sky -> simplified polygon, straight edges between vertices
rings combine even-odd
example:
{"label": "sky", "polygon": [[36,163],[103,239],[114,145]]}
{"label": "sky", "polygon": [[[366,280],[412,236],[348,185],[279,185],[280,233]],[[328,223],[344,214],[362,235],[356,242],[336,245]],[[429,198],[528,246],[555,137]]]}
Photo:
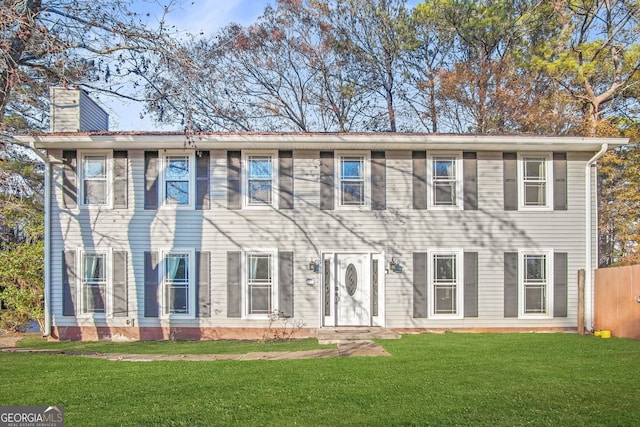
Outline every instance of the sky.
{"label": "sky", "polygon": [[[177,29],[194,34],[202,32],[205,36],[214,34],[219,28],[231,23],[246,25],[254,23],[268,4],[275,5],[275,0],[184,0],[182,4],[173,8],[167,16],[168,23],[176,26]],[[110,116],[110,131],[173,131],[182,130],[174,126],[157,126],[150,117],[140,118],[143,109],[143,105],[118,98],[100,96],[98,101]],[[158,19],[163,11],[155,2],[147,0],[136,0],[134,7],[137,11],[144,13],[149,12]]]}

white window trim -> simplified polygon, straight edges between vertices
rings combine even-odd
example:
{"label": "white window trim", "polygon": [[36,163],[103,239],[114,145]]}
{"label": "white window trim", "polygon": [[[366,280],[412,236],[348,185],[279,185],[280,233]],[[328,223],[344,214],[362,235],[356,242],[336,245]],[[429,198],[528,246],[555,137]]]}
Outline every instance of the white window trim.
{"label": "white window trim", "polygon": [[[253,210],[278,209],[279,183],[279,160],[278,151],[274,150],[270,150],[266,151],[262,150],[250,151],[242,151],[241,167],[242,189],[243,208]],[[253,156],[269,156],[272,160],[272,197],[271,204],[249,204],[249,194],[248,183],[249,179],[248,168],[248,159]]]}
{"label": "white window trim", "polygon": [[[191,210],[195,209],[196,191],[196,167],[195,152],[191,151],[177,150],[163,150],[161,153],[161,165],[159,173],[158,180],[160,187],[160,208],[167,209]],[[168,163],[167,158],[174,156],[184,156],[188,157],[189,165],[189,203],[186,205],[180,205],[167,203],[166,190],[166,180],[165,173]]]}
{"label": "white window trim", "polygon": [[[427,176],[429,180],[427,187],[428,209],[439,210],[463,210],[463,169],[462,152],[448,152],[427,153]],[[443,157],[454,157],[455,159],[456,177],[455,175],[456,185],[455,189],[456,193],[455,205],[438,205],[434,203],[435,192],[433,162],[434,158],[440,158]]]}
{"label": "white window trim", "polygon": [[[161,257],[159,266],[160,307],[160,311],[159,315],[161,319],[194,319],[196,316],[196,290],[197,284],[196,277],[195,248],[166,248],[160,250]],[[165,278],[166,266],[166,257],[170,254],[187,254],[189,257],[188,269],[189,279],[188,285],[189,293],[189,299],[188,304],[189,310],[189,314],[174,314],[168,313],[165,304],[167,295],[166,294]]]}
{"label": "white window trim", "polygon": [[[464,319],[464,313],[464,253],[463,249],[457,248],[450,249],[445,248],[441,249],[428,250],[427,270],[428,278],[428,318],[435,319]],[[451,314],[435,313],[434,269],[433,262],[435,255],[456,255],[456,302],[457,314]]]}
{"label": "white window trim", "polygon": [[249,248],[242,252],[241,268],[242,276],[241,302],[242,306],[242,318],[247,319],[258,319],[262,320],[270,318],[268,314],[250,314],[248,306],[248,266],[247,259],[250,254],[267,254],[272,256],[272,287],[271,292],[272,310],[279,309],[278,304],[278,292],[279,282],[278,273],[279,269],[278,260],[278,249],[270,248]]}
{"label": "white window trim", "polygon": [[[554,253],[553,249],[534,249],[530,250],[526,249],[522,249],[518,251],[518,317],[525,319],[549,319],[553,318],[553,307],[554,285],[553,279],[554,265]],[[525,302],[524,282],[525,270],[524,259],[525,255],[545,255],[547,261],[545,266],[547,287],[546,290],[546,313],[525,313]]]}
{"label": "white window trim", "polygon": [[[82,248],[78,248],[76,252],[76,265],[78,266],[76,276],[76,299],[79,309],[76,314],[78,318],[104,319],[111,318],[113,314],[111,301],[113,297],[112,284],[113,257],[111,248],[102,249],[86,250]],[[83,296],[84,254],[102,254],[106,255],[105,268],[106,283],[105,296],[105,313],[93,313],[85,312],[85,302]]]}
{"label": "white window trim", "polygon": [[[517,170],[518,200],[519,210],[526,211],[553,211],[553,160],[552,152],[544,152],[540,153],[536,152],[524,152],[518,153]],[[546,190],[546,205],[537,206],[525,205],[524,176],[524,158],[528,158],[531,157],[545,158]]]}
{"label": "white window trim", "polygon": [[[78,202],[78,206],[83,207],[96,207],[109,209],[113,209],[113,152],[110,150],[78,150],[78,156],[79,160],[77,168],[78,184],[77,183]],[[105,200],[105,204],[101,204],[85,203],[85,188],[84,183],[85,179],[84,174],[84,159],[88,156],[105,156],[106,160],[106,179]]]}
{"label": "white window trim", "polygon": [[[337,210],[371,210],[371,199],[370,195],[371,189],[371,169],[370,165],[371,161],[371,151],[335,151],[334,168],[334,183],[334,205]],[[363,157],[364,175],[364,204],[356,206],[352,205],[341,205],[341,198],[342,191],[341,180],[341,159],[345,157]]]}

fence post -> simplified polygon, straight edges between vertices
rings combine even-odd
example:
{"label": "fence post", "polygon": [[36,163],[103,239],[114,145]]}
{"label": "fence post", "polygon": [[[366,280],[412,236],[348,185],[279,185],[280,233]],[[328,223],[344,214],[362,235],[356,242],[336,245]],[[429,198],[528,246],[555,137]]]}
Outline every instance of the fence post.
{"label": "fence post", "polygon": [[585,269],[578,269],[578,292],[577,329],[577,333],[581,335],[585,335],[585,316],[584,318],[585,310],[584,304],[585,302],[585,294],[584,296],[585,289]]}

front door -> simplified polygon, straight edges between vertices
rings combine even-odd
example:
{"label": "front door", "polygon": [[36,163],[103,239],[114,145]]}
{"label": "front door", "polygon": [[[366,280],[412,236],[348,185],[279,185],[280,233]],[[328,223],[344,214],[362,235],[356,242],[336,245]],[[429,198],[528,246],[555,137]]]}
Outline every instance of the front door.
{"label": "front door", "polygon": [[371,289],[370,278],[370,254],[336,254],[336,310],[337,316],[336,320],[337,326],[370,326],[371,322],[370,305],[370,293]]}

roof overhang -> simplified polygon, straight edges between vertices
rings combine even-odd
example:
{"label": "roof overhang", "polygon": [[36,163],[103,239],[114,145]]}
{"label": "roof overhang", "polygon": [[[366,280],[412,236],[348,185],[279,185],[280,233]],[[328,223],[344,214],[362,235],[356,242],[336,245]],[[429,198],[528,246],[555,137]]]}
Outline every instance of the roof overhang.
{"label": "roof overhang", "polygon": [[112,132],[110,133],[73,133],[28,135],[14,137],[17,141],[26,145],[33,144],[40,149],[114,149],[118,150],[131,149],[149,150],[164,149],[193,149],[206,150],[221,149],[225,150],[274,149],[289,150],[296,149],[319,150],[429,150],[494,151],[565,151],[596,152],[605,144],[612,148],[627,144],[629,140],[625,138],[603,138],[552,136],[435,134],[373,133],[215,133],[198,134],[189,137],[180,133],[154,133]]}

